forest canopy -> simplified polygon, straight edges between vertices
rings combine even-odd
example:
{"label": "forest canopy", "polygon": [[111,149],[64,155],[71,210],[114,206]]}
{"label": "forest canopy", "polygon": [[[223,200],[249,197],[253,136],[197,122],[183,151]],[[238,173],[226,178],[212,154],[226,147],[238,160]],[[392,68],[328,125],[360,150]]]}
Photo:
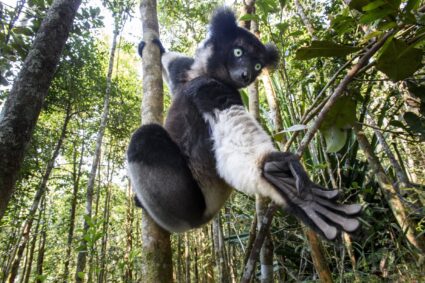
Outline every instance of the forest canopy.
{"label": "forest canopy", "polygon": [[[252,31],[264,42],[273,42],[280,51],[280,63],[271,71],[264,70],[255,83],[240,92],[245,105],[257,118],[280,150],[297,153],[313,181],[325,187],[340,189],[342,202],[362,204],[363,209],[360,219],[362,226],[354,235],[344,234],[338,242],[316,242],[295,218],[281,210],[276,211],[253,274],[254,282],[372,281],[420,282],[424,280],[425,232],[425,60],[425,3],[421,0],[357,0],[347,1],[307,0],[205,1],[159,0],[156,7],[159,24],[159,36],[166,49],[192,55],[207,33],[207,24],[214,9],[225,4],[237,13],[239,23]],[[0,0],[0,191],[0,282],[143,282],[143,273],[146,263],[142,254],[142,233],[141,210],[135,207],[131,185],[127,176],[125,154],[131,135],[140,125],[143,90],[141,58],[137,54],[137,46],[142,36],[142,19],[137,0],[72,1],[54,0]],[[217,217],[201,228],[182,234],[171,234],[173,277],[175,282],[237,282],[241,279],[268,203],[235,191]],[[31,65],[30,60],[36,58],[44,36],[59,36],[63,33],[63,37],[43,47],[57,52],[56,59],[46,55]],[[11,141],[7,124],[20,115],[27,120],[16,126],[25,142]],[[20,90],[29,96],[18,109],[36,109],[34,113],[11,110]],[[47,24],[61,8],[71,13],[56,24]],[[168,87],[164,85],[164,117],[171,103]],[[34,91],[25,89],[31,82],[38,87]],[[45,28],[57,29],[57,33],[43,33]],[[23,76],[32,74],[34,81],[22,80]],[[45,91],[37,86],[45,82]]]}

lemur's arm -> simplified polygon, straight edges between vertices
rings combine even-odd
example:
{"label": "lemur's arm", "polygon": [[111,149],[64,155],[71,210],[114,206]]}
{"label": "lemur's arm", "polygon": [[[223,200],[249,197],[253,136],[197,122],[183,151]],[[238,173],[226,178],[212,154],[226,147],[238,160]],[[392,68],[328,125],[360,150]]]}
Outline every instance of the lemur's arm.
{"label": "lemur's arm", "polygon": [[335,239],[341,230],[352,232],[359,227],[359,221],[353,217],[360,212],[361,206],[356,204],[348,205],[341,205],[335,202],[338,192],[334,190],[327,190],[311,181],[296,155],[288,152],[277,152],[270,138],[257,121],[243,107],[238,92],[228,88],[216,81],[212,80],[206,83],[204,81],[194,95],[195,103],[210,127],[216,163],[217,171],[222,178],[237,190],[250,194],[258,194],[269,197],[274,201],[284,207],[314,230],[330,240]]}
{"label": "lemur's arm", "polygon": [[[175,52],[167,52],[163,46],[159,39],[155,39],[151,42],[158,46],[161,54],[161,58],[162,70],[163,77],[170,89],[172,95],[176,94],[179,87],[188,81],[187,73],[191,68],[194,62],[194,59],[185,55],[181,53]],[[143,50],[146,43],[143,41],[139,43],[138,52],[141,57],[142,57]]]}

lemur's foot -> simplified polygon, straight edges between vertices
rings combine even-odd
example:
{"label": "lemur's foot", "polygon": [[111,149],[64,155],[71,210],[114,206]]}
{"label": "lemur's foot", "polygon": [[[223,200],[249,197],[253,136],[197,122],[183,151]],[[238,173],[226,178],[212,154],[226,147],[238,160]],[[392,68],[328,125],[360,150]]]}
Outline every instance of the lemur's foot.
{"label": "lemur's foot", "polygon": [[146,43],[143,41],[141,41],[138,46],[138,53],[140,57],[144,57],[142,55],[144,47],[145,47]]}
{"label": "lemur's foot", "polygon": [[[159,39],[156,38],[152,40],[152,43],[156,44],[158,46],[161,55],[165,53],[165,49]],[[138,46],[138,53],[140,57],[144,57],[141,55],[143,54],[143,50],[146,44],[144,41],[141,41]]]}

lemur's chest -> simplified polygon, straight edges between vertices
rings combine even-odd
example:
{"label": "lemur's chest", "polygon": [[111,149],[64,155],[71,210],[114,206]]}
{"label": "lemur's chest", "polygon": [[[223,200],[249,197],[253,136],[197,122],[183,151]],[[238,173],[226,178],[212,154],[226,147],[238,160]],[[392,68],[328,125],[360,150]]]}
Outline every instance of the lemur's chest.
{"label": "lemur's chest", "polygon": [[169,133],[172,139],[176,142],[187,159],[190,168],[196,180],[203,182],[207,182],[211,179],[215,179],[219,178],[216,172],[216,164],[213,149],[213,142],[211,138],[211,131],[208,124],[204,120],[201,114],[190,97],[185,96],[181,96],[175,98],[170,109],[166,120],[165,127]]}

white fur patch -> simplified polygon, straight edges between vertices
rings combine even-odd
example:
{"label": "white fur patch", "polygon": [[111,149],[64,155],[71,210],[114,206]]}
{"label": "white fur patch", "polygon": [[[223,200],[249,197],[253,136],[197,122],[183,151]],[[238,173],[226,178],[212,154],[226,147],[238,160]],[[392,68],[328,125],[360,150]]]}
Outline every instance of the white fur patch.
{"label": "white fur patch", "polygon": [[162,55],[161,59],[162,67],[162,72],[163,78],[166,82],[170,90],[173,89],[174,89],[174,85],[172,85],[172,81],[170,80],[170,76],[168,72],[170,63],[181,57],[186,57],[184,54],[176,52],[166,52]]}
{"label": "white fur patch", "polygon": [[188,79],[189,81],[194,79],[200,76],[207,74],[207,67],[208,61],[212,54],[213,50],[213,46],[212,45],[208,45],[202,44],[197,50],[195,56],[195,61],[193,65],[189,71],[188,72]]}
{"label": "white fur patch", "polygon": [[217,171],[222,178],[237,190],[252,195],[257,193],[263,196],[269,197],[277,203],[284,205],[285,201],[277,192],[275,188],[266,180],[262,176],[262,166],[263,158],[268,154],[276,150],[270,138],[257,121],[241,106],[237,105],[222,111],[216,111],[213,115],[205,114],[204,118],[209,124],[212,130],[212,138],[214,142],[214,150],[217,163]]}

